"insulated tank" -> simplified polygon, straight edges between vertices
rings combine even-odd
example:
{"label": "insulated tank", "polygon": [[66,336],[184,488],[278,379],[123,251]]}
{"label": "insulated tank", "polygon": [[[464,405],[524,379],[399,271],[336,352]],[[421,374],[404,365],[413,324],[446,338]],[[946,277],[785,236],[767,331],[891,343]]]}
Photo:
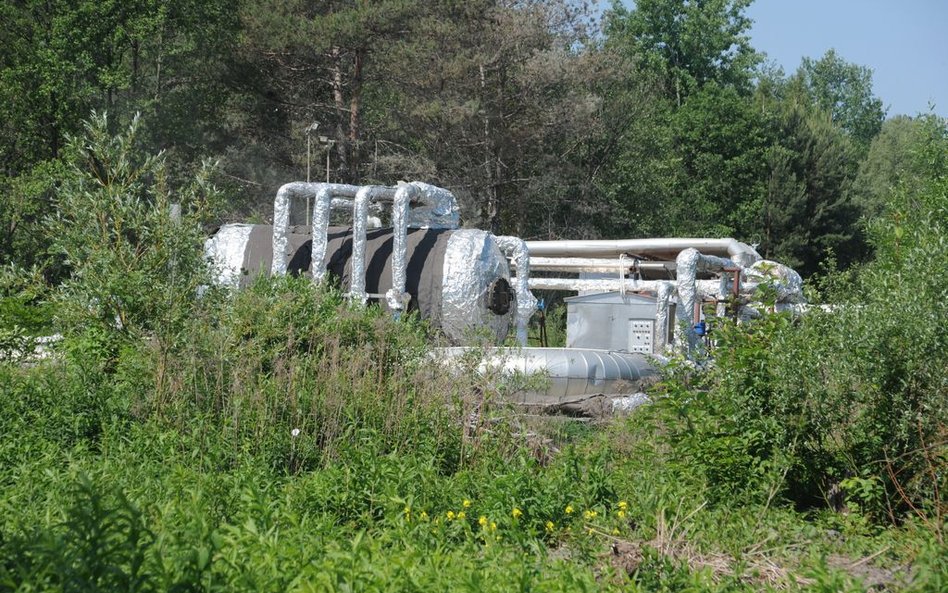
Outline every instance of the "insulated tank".
{"label": "insulated tank", "polygon": [[[503,342],[515,320],[516,302],[510,282],[509,266],[493,235],[485,231],[469,229],[437,229],[409,228],[407,238],[406,292],[412,297],[407,309],[416,311],[434,327],[440,328],[451,344],[469,343],[475,332],[486,332],[497,343]],[[229,224],[221,227],[205,244],[205,251],[215,266],[218,284],[243,287],[259,275],[269,275],[272,263],[272,225]],[[392,264],[393,230],[389,228],[368,229],[366,239],[366,289],[371,299],[384,304],[383,294],[392,287]],[[350,284],[353,235],[350,227],[329,227],[326,255],[321,265],[347,290]],[[296,226],[289,229],[287,252],[289,273],[310,275],[312,243],[309,227]]]}

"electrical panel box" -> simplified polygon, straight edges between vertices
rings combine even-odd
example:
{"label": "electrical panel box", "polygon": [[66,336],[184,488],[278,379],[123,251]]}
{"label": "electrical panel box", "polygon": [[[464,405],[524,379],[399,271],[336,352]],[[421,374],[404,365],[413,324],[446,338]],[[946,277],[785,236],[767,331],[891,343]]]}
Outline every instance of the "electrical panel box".
{"label": "electrical panel box", "polygon": [[630,319],[628,331],[628,351],[649,354],[653,353],[654,333],[655,320]]}
{"label": "electrical panel box", "polygon": [[567,298],[567,335],[566,346],[572,348],[586,348],[623,351],[647,354],[657,353],[658,331],[666,331],[664,343],[671,343],[674,324],[674,306],[670,302],[668,327],[656,328],[656,298],[646,296],[614,292],[584,295]]}

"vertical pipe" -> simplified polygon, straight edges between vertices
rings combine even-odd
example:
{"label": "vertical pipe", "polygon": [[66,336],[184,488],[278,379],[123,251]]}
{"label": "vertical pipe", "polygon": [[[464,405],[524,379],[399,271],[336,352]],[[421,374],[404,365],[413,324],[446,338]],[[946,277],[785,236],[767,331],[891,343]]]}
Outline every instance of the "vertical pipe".
{"label": "vertical pipe", "polygon": [[392,216],[393,236],[392,288],[386,293],[386,303],[396,316],[407,307],[407,295],[405,291],[407,280],[407,235],[409,212],[413,200],[420,194],[420,190],[415,186],[410,184],[402,184],[397,187],[395,193]]}
{"label": "vertical pipe", "polygon": [[350,297],[360,304],[364,304],[367,300],[365,259],[366,251],[366,231],[369,205],[371,201],[384,197],[391,198],[396,190],[379,186],[362,186],[357,191],[353,208],[353,249],[350,285]]}
{"label": "vertical pipe", "polygon": [[669,282],[661,282],[656,289],[656,328],[655,353],[662,353],[668,345],[669,321],[669,308],[671,297],[675,291],[673,283]]}
{"label": "vertical pipe", "polygon": [[[288,241],[290,214],[293,199],[303,196],[315,196],[323,190],[328,191],[329,198],[324,198],[329,204],[323,204],[317,199],[314,209],[313,227],[318,223],[315,219],[317,212],[325,218],[325,225],[320,221],[321,229],[321,239],[325,242],[325,228],[328,228],[328,211],[331,207],[332,197],[337,196],[353,196],[358,188],[349,185],[294,182],[283,185],[279,188],[274,203],[271,275],[282,275],[286,273],[288,262]],[[314,260],[314,271],[322,269],[322,260]],[[314,232],[314,244],[317,237]],[[327,208],[324,213],[323,208]]]}
{"label": "vertical pipe", "polygon": [[506,256],[514,260],[516,271],[516,280],[515,291],[517,303],[516,314],[516,332],[518,342],[523,346],[528,346],[528,327],[529,321],[536,307],[537,302],[529,289],[529,250],[525,242],[521,238],[510,236],[497,236],[496,239],[499,246]]}

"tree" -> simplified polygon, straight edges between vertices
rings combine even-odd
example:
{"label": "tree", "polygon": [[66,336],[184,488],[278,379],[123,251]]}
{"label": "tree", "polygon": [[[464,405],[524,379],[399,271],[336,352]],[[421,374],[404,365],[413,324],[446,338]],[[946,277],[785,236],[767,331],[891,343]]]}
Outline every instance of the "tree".
{"label": "tree", "polygon": [[751,69],[761,58],[750,45],[748,33],[752,21],[743,13],[753,0],[638,0],[630,11],[621,2],[614,0],[611,10],[606,15],[607,44],[619,47],[643,60],[646,67],[661,74],[666,93],[680,106],[687,96],[710,82],[733,86],[742,90],[749,90]]}
{"label": "tree", "polygon": [[870,142],[880,130],[885,117],[885,110],[880,99],[874,96],[872,90],[872,69],[847,62],[838,55],[834,49],[830,49],[820,60],[805,58],[795,76],[816,105],[831,114],[832,121],[844,129],[863,151],[867,150]]}
{"label": "tree", "polygon": [[109,109],[113,124],[127,124],[139,112],[143,114],[139,138],[149,146],[165,148],[169,176],[186,178],[194,164],[209,153],[222,153],[234,138],[222,123],[224,109],[231,97],[227,83],[230,70],[227,54],[236,35],[236,20],[228,2],[221,0],[190,0],[167,3],[159,0],[81,2],[27,0],[0,4],[0,93],[0,187],[5,203],[0,208],[0,227],[7,233],[0,241],[0,262],[14,261],[27,266],[41,258],[39,245],[46,237],[38,223],[49,209],[52,186],[45,182],[56,168],[67,137],[82,132],[82,122],[93,109]]}
{"label": "tree", "polygon": [[853,186],[853,197],[867,216],[877,216],[883,212],[892,193],[901,184],[916,184],[925,177],[917,170],[918,160],[913,150],[921,143],[921,135],[924,131],[924,121],[904,116],[898,116],[884,122],[880,131],[872,140],[865,159],[861,162],[859,171]]}
{"label": "tree", "polygon": [[857,150],[848,136],[830,120],[826,113],[807,105],[785,100],[772,115],[774,144],[768,152],[769,177],[760,212],[759,230],[756,235],[762,254],[793,266],[804,275],[812,274],[831,253],[836,255],[838,264],[845,266],[862,258],[865,250],[858,226],[860,211],[851,198],[849,190],[858,168]]}

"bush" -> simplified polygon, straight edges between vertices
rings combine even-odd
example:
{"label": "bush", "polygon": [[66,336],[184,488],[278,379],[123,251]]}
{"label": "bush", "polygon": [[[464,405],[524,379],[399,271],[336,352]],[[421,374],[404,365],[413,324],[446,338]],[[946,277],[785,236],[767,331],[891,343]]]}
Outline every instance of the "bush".
{"label": "bush", "polygon": [[938,523],[946,503],[948,412],[948,334],[943,330],[948,310],[944,289],[948,279],[948,135],[943,121],[928,119],[929,137],[916,156],[928,167],[929,182],[910,192],[904,189],[893,196],[886,217],[869,223],[878,257],[848,280],[839,277],[826,285],[833,306],[826,311],[815,308],[799,319],[777,314],[744,326],[726,325],[717,331],[713,368],[705,377],[673,376],[666,384],[666,396],[657,408],[673,449],[672,457],[700,471],[722,499],[734,494],[766,498],[775,484],[796,502],[809,505],[824,500],[839,506],[847,503],[873,517],[898,518],[903,511],[933,512]]}
{"label": "bush", "polygon": [[[56,186],[54,213],[46,222],[51,252],[57,256],[67,275],[55,292],[56,314],[65,333],[74,334],[95,326],[117,340],[150,336],[165,342],[172,341],[191,314],[199,287],[208,283],[209,276],[201,247],[204,239],[202,224],[211,214],[219,196],[210,179],[214,167],[205,162],[188,186],[170,188],[163,154],[145,155],[138,144],[139,121],[137,116],[125,131],[112,137],[106,115],[94,115],[85,125],[85,137],[70,139],[65,150],[66,173],[49,184]],[[173,203],[180,207],[180,217],[172,212]]]}

